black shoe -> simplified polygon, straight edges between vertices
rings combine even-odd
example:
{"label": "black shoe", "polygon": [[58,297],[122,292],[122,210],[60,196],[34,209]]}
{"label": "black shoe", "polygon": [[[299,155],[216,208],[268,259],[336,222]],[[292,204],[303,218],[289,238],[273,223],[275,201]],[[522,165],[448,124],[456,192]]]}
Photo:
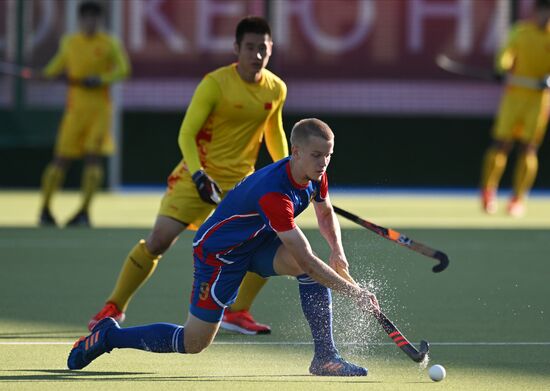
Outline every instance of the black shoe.
{"label": "black shoe", "polygon": [[39,226],[44,227],[57,227],[57,224],[49,208],[43,208],[40,214],[39,221]]}
{"label": "black shoe", "polygon": [[87,211],[79,211],[76,215],[67,222],[66,226],[69,227],[79,227],[90,228],[91,226],[89,216]]}

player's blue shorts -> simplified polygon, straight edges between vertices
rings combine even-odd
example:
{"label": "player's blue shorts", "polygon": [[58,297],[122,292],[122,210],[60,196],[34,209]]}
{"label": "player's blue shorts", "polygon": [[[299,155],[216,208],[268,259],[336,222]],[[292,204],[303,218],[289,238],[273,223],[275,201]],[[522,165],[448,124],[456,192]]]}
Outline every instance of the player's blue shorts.
{"label": "player's blue shorts", "polygon": [[226,264],[220,261],[215,264],[213,262],[207,263],[200,261],[194,254],[194,281],[191,296],[190,313],[203,321],[215,323],[221,320],[224,309],[235,301],[241,283],[247,271],[254,272],[265,278],[276,275],[273,266],[274,258],[277,250],[282,244],[279,238],[275,235],[272,239],[266,240],[259,248],[230,264]]}

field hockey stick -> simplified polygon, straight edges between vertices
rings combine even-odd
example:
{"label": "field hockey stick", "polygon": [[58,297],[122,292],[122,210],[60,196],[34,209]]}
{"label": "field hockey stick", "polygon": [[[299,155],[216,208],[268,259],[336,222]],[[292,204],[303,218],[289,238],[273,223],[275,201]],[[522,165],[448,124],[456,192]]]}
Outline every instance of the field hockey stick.
{"label": "field hockey stick", "polygon": [[396,231],[390,228],[385,228],[363,219],[356,215],[333,205],[334,211],[339,215],[350,220],[363,227],[385,238],[416,252],[439,261],[440,262],[431,269],[435,273],[441,272],[447,268],[449,264],[449,259],[446,254],[438,250],[433,249],[423,244],[419,243]]}
{"label": "field hockey stick", "polygon": [[[388,335],[401,350],[411,359],[416,362],[422,362],[428,353],[429,351],[429,343],[423,339],[420,343],[420,350],[416,349],[416,347],[410,343],[406,337],[401,333],[393,323],[380,309],[373,306],[373,307],[370,311],[377,320]],[[337,270],[339,275],[348,281],[353,284],[358,285],[351,276],[348,271],[344,269]]]}
{"label": "field hockey stick", "polygon": [[407,339],[387,317],[381,310],[373,310],[373,314],[387,334],[404,353],[415,362],[422,362],[429,351],[429,342],[423,339],[420,343],[420,350],[416,349]]}
{"label": "field hockey stick", "polygon": [[526,77],[514,75],[504,75],[493,72],[487,69],[480,68],[464,64],[456,61],[443,54],[439,54],[435,60],[436,64],[442,69],[448,72],[459,75],[484,80],[498,82],[504,82],[509,85],[523,87],[538,90],[549,88],[550,84],[550,76],[540,79]]}
{"label": "field hockey stick", "polygon": [[[5,62],[0,61],[0,74],[18,77],[26,80],[37,79],[41,79],[41,71],[30,67],[25,66],[21,66],[13,63]],[[82,80],[66,78],[62,78],[66,83],[70,85],[82,85]]]}
{"label": "field hockey stick", "polygon": [[25,79],[31,79],[39,74],[37,71],[29,67],[17,65],[17,64],[5,62],[0,61],[0,73],[7,75],[19,77]]}

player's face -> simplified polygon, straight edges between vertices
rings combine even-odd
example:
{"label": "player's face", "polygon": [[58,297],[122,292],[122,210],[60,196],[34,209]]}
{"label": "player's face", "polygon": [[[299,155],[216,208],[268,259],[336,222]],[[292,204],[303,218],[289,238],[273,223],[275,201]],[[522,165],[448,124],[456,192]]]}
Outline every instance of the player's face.
{"label": "player's face", "polygon": [[309,137],[307,142],[299,146],[296,151],[301,170],[304,173],[305,179],[317,181],[321,180],[322,177],[329,165],[334,146],[334,140],[326,140],[320,137]]}
{"label": "player's face", "polygon": [[270,57],[272,52],[272,44],[271,37],[267,34],[245,33],[241,42],[240,45],[235,44],[235,52],[238,58],[239,68],[240,66],[245,73],[257,73],[267,66]]}
{"label": "player's face", "polygon": [[550,7],[539,7],[536,11],[536,16],[540,24],[548,24],[550,19]]}
{"label": "player's face", "polygon": [[81,16],[79,20],[81,29],[84,33],[91,35],[95,33],[99,28],[101,17],[97,15],[90,13],[86,13]]}

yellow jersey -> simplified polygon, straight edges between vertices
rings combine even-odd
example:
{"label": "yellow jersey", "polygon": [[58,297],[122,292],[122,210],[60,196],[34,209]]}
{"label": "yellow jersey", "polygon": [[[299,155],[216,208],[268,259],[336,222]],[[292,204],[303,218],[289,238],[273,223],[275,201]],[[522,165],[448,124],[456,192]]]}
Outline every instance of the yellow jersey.
{"label": "yellow jersey", "polygon": [[509,72],[513,75],[539,79],[550,74],[550,28],[541,29],[537,24],[532,21],[523,21],[515,24],[512,28],[505,46],[501,49],[496,58],[496,70]]}
{"label": "yellow jersey", "polygon": [[288,148],[282,122],[282,111],[287,92],[286,84],[271,71],[263,68],[261,80],[256,83],[245,82],[237,73],[237,64],[232,64],[213,71],[204,77],[195,91],[181,126],[178,140],[183,156],[183,165],[192,174],[202,168],[224,188],[229,188],[246,176],[253,172],[260,146],[265,134],[267,148],[273,160],[277,161],[288,155]]}
{"label": "yellow jersey", "polygon": [[49,79],[65,72],[69,80],[81,80],[87,77],[98,76],[102,82],[102,86],[95,88],[85,88],[76,84],[69,84],[68,102],[77,102],[102,99],[109,101],[108,85],[129,76],[130,66],[126,53],[117,39],[104,32],[99,32],[90,37],[79,31],[78,33],[64,35],[61,40],[59,50],[46,66],[43,71],[43,75]]}

